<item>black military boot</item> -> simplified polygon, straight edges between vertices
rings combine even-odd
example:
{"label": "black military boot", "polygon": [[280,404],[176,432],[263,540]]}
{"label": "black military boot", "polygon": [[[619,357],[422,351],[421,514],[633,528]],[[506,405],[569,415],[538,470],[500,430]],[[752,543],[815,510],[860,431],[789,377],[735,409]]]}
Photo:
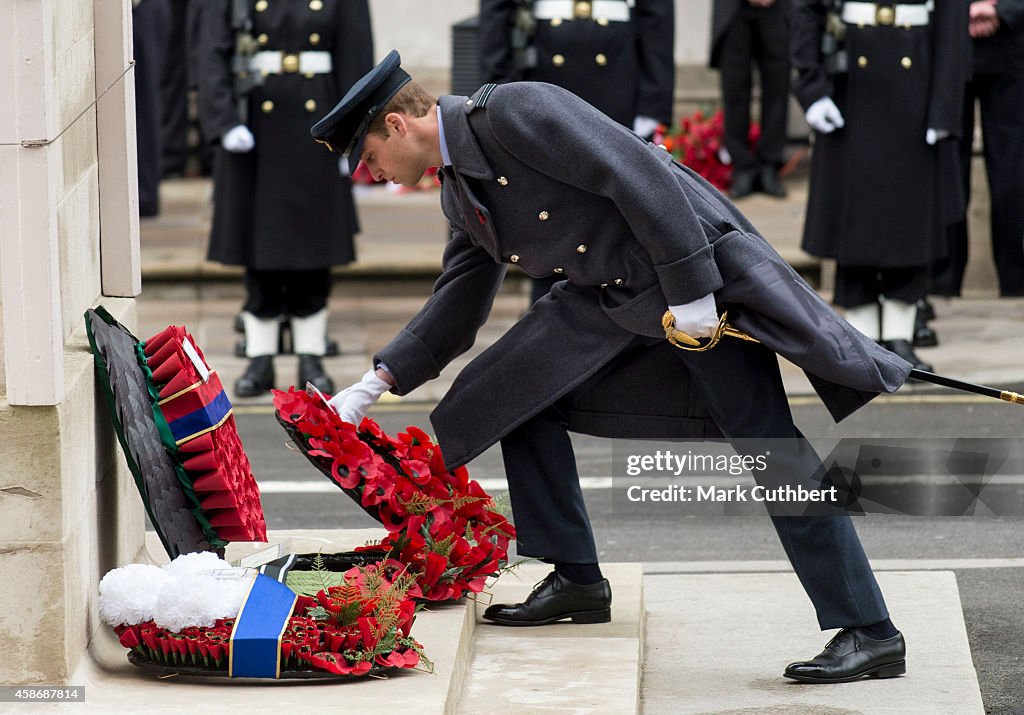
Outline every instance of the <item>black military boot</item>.
{"label": "black military boot", "polygon": [[770,165],[764,165],[760,167],[759,178],[761,191],[766,194],[778,198],[786,198],[787,192],[775,167]]}
{"label": "black military boot", "polygon": [[731,189],[730,190],[730,197],[734,199],[743,198],[753,193],[757,176],[757,168],[753,169],[738,169],[734,170]]}
{"label": "black military boot", "polygon": [[234,392],[237,397],[255,397],[263,394],[273,388],[275,379],[272,355],[263,355],[251,359],[249,364],[243,374],[235,383]]}
{"label": "black military boot", "polygon": [[326,394],[333,395],[335,387],[333,381],[325,372],[319,355],[298,355],[299,360],[298,387],[303,390],[308,381],[313,384],[317,389]]}
{"label": "black military boot", "polygon": [[928,372],[933,372],[933,366],[923,361],[915,354],[910,342],[904,339],[898,339],[883,341],[882,346],[910,363],[916,369]]}

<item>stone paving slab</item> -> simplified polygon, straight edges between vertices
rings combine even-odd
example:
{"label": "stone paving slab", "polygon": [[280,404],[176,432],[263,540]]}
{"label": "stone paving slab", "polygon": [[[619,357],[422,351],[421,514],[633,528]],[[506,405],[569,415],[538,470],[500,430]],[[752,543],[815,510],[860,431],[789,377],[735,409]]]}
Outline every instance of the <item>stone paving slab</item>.
{"label": "stone paving slab", "polygon": [[783,678],[781,674],[787,662],[817,654],[834,632],[819,633],[811,607],[794,573],[724,574],[646,576],[644,586],[648,612],[642,704],[645,715],[790,713],[804,715],[904,714],[937,715],[984,713],[983,705],[967,637],[956,580],[953,572],[878,572],[877,577],[897,626],[904,632],[908,645],[906,677],[832,685],[804,685]]}
{"label": "stone paving slab", "polygon": [[[519,715],[525,713],[612,713],[619,715],[637,712],[644,615],[642,567],[639,563],[602,564],[602,569],[613,588],[612,623],[581,625],[567,622],[536,628],[514,628],[491,625],[479,618],[486,604],[477,604],[477,623],[472,661],[458,712],[467,715]],[[550,569],[548,565],[536,563],[521,566],[500,578],[491,589],[495,602],[521,602]]]}

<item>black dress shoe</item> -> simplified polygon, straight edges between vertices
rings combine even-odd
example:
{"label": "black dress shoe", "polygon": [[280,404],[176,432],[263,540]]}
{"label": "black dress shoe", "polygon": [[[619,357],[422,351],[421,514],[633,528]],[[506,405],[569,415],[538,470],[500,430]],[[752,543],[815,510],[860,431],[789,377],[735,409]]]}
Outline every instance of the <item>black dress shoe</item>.
{"label": "black dress shoe", "polygon": [[273,356],[266,355],[253,358],[240,378],[235,383],[234,390],[236,397],[253,397],[261,395],[273,388],[275,378],[273,364]]}
{"label": "black dress shoe", "polygon": [[755,169],[734,170],[730,194],[731,198],[736,199],[745,197],[753,193],[755,181],[757,174]]}
{"label": "black dress shoe", "polygon": [[912,343],[913,347],[933,347],[939,344],[936,331],[922,321],[915,321],[914,335]]}
{"label": "black dress shoe", "polygon": [[321,392],[333,395],[334,391],[334,384],[332,380],[325,372],[320,357],[312,355],[305,354],[299,356],[299,364],[298,381],[297,386],[303,390],[307,382],[311,383]]}
{"label": "black dress shoe", "polygon": [[864,677],[885,678],[900,676],[906,673],[905,657],[906,653],[905,641],[901,633],[885,640],[874,640],[863,634],[859,628],[841,630],[826,646],[824,651],[811,660],[792,663],[785,668],[784,676],[804,683],[837,683],[850,682]]}
{"label": "black dress shoe", "polygon": [[882,342],[883,347],[894,353],[905,360],[911,363],[914,368],[922,371],[933,372],[932,365],[923,361],[915,354],[910,342],[904,339],[888,340]]}
{"label": "black dress shoe", "polygon": [[766,194],[778,198],[785,198],[787,194],[786,190],[780,178],[776,169],[772,166],[762,166],[759,173],[760,185],[760,190]]}
{"label": "black dress shoe", "polygon": [[914,303],[917,310],[916,319],[926,322],[933,320],[936,316],[933,306],[927,299],[923,298],[918,300]]}
{"label": "black dress shoe", "polygon": [[513,626],[536,626],[550,624],[568,618],[574,623],[584,624],[605,623],[610,621],[612,595],[609,583],[606,578],[595,584],[583,585],[574,583],[553,571],[538,584],[524,602],[516,604],[493,604],[486,609],[483,618],[500,625]]}

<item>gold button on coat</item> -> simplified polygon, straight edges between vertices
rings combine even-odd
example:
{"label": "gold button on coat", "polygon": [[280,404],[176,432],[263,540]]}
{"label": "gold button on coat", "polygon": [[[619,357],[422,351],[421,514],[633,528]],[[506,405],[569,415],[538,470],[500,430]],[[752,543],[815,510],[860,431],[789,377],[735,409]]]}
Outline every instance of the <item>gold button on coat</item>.
{"label": "gold button on coat", "polygon": [[261,33],[257,38],[258,43],[261,45],[266,45],[269,39],[267,33]]}
{"label": "gold button on coat", "polygon": [[560,54],[557,54],[552,57],[552,63],[557,67],[561,67],[565,62],[564,56]]}
{"label": "gold button on coat", "polygon": [[321,38],[318,33],[312,33],[309,37],[310,44],[315,45],[319,44]]}
{"label": "gold button on coat", "polygon": [[602,66],[607,65],[607,57],[602,53],[598,53],[595,57],[595,61],[597,65]]}
{"label": "gold button on coat", "polygon": [[598,25],[603,26],[608,26],[609,22],[608,18],[603,17],[599,17],[596,21]]}
{"label": "gold button on coat", "polygon": [[579,244],[576,249],[578,253],[582,254],[586,253],[587,249],[587,248],[586,244]]}
{"label": "gold button on coat", "polygon": [[274,107],[274,103],[270,100],[264,100],[261,105],[261,110],[265,113],[269,113],[273,111]]}
{"label": "gold button on coat", "polygon": [[309,3],[310,10],[314,11],[318,11],[322,10],[323,6],[322,0],[311,0]]}
{"label": "gold button on coat", "polygon": [[619,278],[618,278],[614,280],[614,285],[619,286],[623,285],[623,279]]}
{"label": "gold button on coat", "polygon": [[308,99],[304,105],[305,109],[309,112],[314,112],[317,106],[316,101],[312,99]]}
{"label": "gold button on coat", "polygon": [[466,106],[472,106],[474,102],[472,99],[470,99],[465,102]]}
{"label": "gold button on coat", "polygon": [[509,180],[504,176],[499,176],[497,180],[498,184],[502,186],[506,186],[509,184]]}
{"label": "gold button on coat", "polygon": [[601,283],[600,286],[600,288],[607,288],[608,284],[609,283]]}
{"label": "gold button on coat", "polygon": [[564,273],[564,269],[560,267],[553,268],[553,272],[556,273],[560,274]]}
{"label": "gold button on coat", "polygon": [[510,261],[513,263],[518,263],[521,257],[517,254],[511,254],[510,257]]}
{"label": "gold button on coat", "polygon": [[868,59],[864,56],[859,56],[857,61],[858,67],[862,68],[866,67],[868,63]]}
{"label": "gold button on coat", "polygon": [[561,17],[555,17],[550,20],[550,25],[553,27],[557,27],[561,25],[563,21]]}
{"label": "gold button on coat", "polygon": [[910,57],[905,56],[901,60],[901,66],[905,69],[910,69],[912,66],[912,61]]}
{"label": "gold button on coat", "polygon": [[285,53],[282,58],[282,72],[289,73],[297,73],[300,68],[300,60],[298,55],[294,53]]}
{"label": "gold button on coat", "polygon": [[546,211],[541,211],[538,216],[539,220],[542,221],[546,221],[548,220],[550,216],[549,212],[545,210]]}
{"label": "gold button on coat", "polygon": [[267,9],[268,5],[267,0],[259,0],[255,4],[255,10],[258,12],[263,12]]}

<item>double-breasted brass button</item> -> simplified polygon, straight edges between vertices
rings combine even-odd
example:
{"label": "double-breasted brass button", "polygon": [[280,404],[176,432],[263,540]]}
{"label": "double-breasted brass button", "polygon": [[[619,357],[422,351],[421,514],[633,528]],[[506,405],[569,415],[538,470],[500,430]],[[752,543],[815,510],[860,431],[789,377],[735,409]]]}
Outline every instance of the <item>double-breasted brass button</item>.
{"label": "double-breasted brass button", "polygon": [[617,278],[613,281],[616,286],[620,286],[623,285],[623,279],[619,278]]}
{"label": "double-breasted brass button", "polygon": [[267,0],[258,0],[255,4],[255,10],[258,12],[264,12],[268,8],[268,4]]}
{"label": "double-breasted brass button", "polygon": [[321,37],[318,33],[312,33],[309,37],[310,44],[315,45],[319,44]]}
{"label": "double-breasted brass button", "polygon": [[600,288],[607,288],[608,284],[609,283],[601,283],[600,286]]}
{"label": "double-breasted brass button", "polygon": [[553,268],[553,272],[556,273],[560,274],[564,273],[564,269],[560,267]]}
{"label": "double-breasted brass button", "polygon": [[300,60],[298,55],[294,53],[287,53],[283,55],[281,64],[282,72],[289,73],[297,73],[300,68]]}
{"label": "double-breasted brass button", "polygon": [[587,248],[586,244],[579,244],[576,249],[577,253],[583,254],[587,252]]}
{"label": "double-breasted brass button", "polygon": [[315,99],[308,99],[304,104],[306,111],[311,112],[316,111],[317,105]]}
{"label": "double-breasted brass button", "polygon": [[513,263],[518,263],[521,257],[517,254],[511,254],[509,258],[509,260]]}
{"label": "double-breasted brass button", "polygon": [[597,24],[603,27],[609,25],[609,22],[608,18],[604,17],[600,17],[596,19]]}
{"label": "double-breasted brass button", "polygon": [[551,27],[558,27],[562,24],[563,20],[559,17],[555,17],[550,20],[550,23]]}
{"label": "double-breasted brass button", "polygon": [[274,107],[274,103],[270,100],[264,100],[261,105],[261,110],[265,113],[269,113],[273,111]]}
{"label": "double-breasted brass button", "polygon": [[541,211],[538,215],[538,219],[541,221],[546,221],[549,219],[550,215],[548,211],[544,210],[545,211]]}
{"label": "double-breasted brass button", "polygon": [[602,66],[606,66],[608,61],[606,55],[602,53],[598,53],[595,57],[595,61],[597,65]]}
{"label": "double-breasted brass button", "polygon": [[261,33],[257,38],[257,42],[261,45],[266,45],[269,39],[267,33]]}
{"label": "double-breasted brass button", "polygon": [[565,61],[565,57],[560,54],[555,54],[552,58],[552,62],[556,67],[560,67],[564,65]]}
{"label": "double-breasted brass button", "polygon": [[901,60],[901,66],[905,69],[910,69],[912,66],[912,61],[910,57],[904,56]]}
{"label": "double-breasted brass button", "polygon": [[475,102],[471,99],[470,99],[465,102],[466,106],[472,106],[474,103]]}
{"label": "double-breasted brass button", "polygon": [[309,5],[310,10],[314,11],[318,11],[322,10],[323,6],[322,0],[310,0]]}
{"label": "double-breasted brass button", "polygon": [[503,187],[508,185],[509,184],[509,180],[504,176],[500,176],[497,178],[497,182]]}
{"label": "double-breasted brass button", "polygon": [[862,68],[866,67],[868,63],[868,59],[864,56],[859,56],[857,60],[858,67]]}

